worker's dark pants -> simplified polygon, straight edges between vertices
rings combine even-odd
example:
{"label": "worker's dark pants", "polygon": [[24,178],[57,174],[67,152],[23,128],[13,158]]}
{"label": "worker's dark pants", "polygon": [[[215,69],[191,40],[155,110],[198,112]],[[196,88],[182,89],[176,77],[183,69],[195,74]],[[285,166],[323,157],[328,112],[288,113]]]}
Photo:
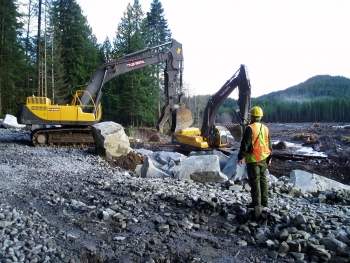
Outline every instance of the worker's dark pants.
{"label": "worker's dark pants", "polygon": [[250,182],[252,201],[252,203],[253,207],[257,206],[261,206],[268,207],[268,184],[266,176],[266,174],[267,164],[266,159],[259,162],[248,163],[247,166],[248,177]]}

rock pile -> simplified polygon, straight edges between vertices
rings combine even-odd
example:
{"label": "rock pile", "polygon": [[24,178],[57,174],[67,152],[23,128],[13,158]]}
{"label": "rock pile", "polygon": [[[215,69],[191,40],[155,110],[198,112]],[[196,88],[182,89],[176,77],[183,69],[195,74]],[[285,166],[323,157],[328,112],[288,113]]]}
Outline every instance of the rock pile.
{"label": "rock pile", "polygon": [[0,262],[7,262],[350,262],[350,199],[346,190],[324,190],[312,195],[292,186],[287,177],[283,177],[271,183],[269,192],[270,198],[269,208],[263,211],[261,220],[253,221],[252,210],[248,206],[250,202],[249,185],[245,180],[203,183],[177,180],[170,177],[160,178],[138,178],[134,172],[110,166],[101,158],[78,149],[36,148],[22,144],[23,137],[30,134],[23,131],[19,141],[15,131],[0,129],[0,199]]}

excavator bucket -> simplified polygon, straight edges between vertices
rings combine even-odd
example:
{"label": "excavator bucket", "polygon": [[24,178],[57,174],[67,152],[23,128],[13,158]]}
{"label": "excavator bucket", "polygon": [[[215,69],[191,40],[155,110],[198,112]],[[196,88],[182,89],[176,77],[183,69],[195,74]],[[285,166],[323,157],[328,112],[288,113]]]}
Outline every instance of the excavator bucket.
{"label": "excavator bucket", "polygon": [[230,125],[226,125],[226,127],[230,132],[234,139],[238,142],[240,142],[242,140],[243,134],[243,127],[241,125],[237,124],[236,125],[232,124]]}
{"label": "excavator bucket", "polygon": [[174,118],[172,124],[172,129],[171,130],[175,132],[182,130],[191,126],[192,125],[194,120],[193,115],[189,109],[185,108],[180,108],[176,109],[175,117],[175,121]]}

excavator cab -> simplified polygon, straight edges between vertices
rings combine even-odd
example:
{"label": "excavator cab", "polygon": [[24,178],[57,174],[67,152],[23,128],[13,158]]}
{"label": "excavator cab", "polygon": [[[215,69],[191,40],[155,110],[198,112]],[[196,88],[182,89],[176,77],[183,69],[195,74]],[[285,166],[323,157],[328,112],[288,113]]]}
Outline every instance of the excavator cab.
{"label": "excavator cab", "polygon": [[220,126],[214,126],[213,124],[213,126],[210,133],[209,140],[209,147],[216,148],[222,147],[226,147],[227,146],[229,142],[229,138],[224,127]]}

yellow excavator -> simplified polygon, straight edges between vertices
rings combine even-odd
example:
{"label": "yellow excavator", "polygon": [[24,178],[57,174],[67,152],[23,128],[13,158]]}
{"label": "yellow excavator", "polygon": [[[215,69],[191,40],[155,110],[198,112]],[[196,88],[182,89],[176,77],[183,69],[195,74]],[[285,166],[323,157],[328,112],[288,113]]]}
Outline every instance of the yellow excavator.
{"label": "yellow excavator", "polygon": [[[203,120],[201,129],[193,127],[186,128],[182,130],[177,131],[172,134],[172,143],[185,147],[202,150],[226,147],[229,143],[229,138],[227,131],[231,133],[233,137],[236,141],[241,141],[243,134],[245,125],[249,124],[248,115],[251,105],[251,86],[246,65],[242,65],[235,73],[220,89],[220,90],[211,96],[208,101],[204,113]],[[226,127],[214,125],[215,117],[219,108],[225,100],[238,86],[239,96],[238,100],[239,110],[234,110],[239,120],[239,124],[226,125]]]}
{"label": "yellow excavator", "polygon": [[[164,77],[164,90],[167,101],[162,110],[162,114],[157,124],[157,129],[163,133],[163,126],[171,115],[172,118],[170,132],[175,132],[190,127],[193,122],[193,115],[186,107],[182,100],[183,95],[181,91],[182,85],[183,55],[182,44],[175,40],[153,47],[147,48],[133,53],[120,56],[111,61],[101,65],[94,73],[87,84],[85,90],[80,90],[76,91],[70,104],[61,105],[52,103],[50,99],[46,97],[37,97],[33,96],[26,99],[26,104],[21,106],[17,117],[20,124],[44,126],[50,125],[54,127],[46,128],[40,128],[32,131],[31,139],[34,146],[78,147],[90,147],[94,146],[94,141],[91,130],[91,125],[98,123],[101,119],[102,114],[101,99],[103,86],[108,81],[117,76],[137,69],[158,63],[165,62]],[[166,45],[167,51],[158,51],[158,49]]]}

